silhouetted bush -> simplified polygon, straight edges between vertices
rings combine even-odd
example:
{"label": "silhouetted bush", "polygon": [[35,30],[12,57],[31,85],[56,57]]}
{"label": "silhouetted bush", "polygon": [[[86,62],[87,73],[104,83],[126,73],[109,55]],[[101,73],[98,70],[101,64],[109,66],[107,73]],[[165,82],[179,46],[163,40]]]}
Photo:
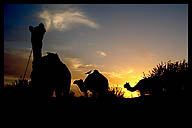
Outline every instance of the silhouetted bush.
{"label": "silhouetted bush", "polygon": [[164,63],[162,62],[155,67],[150,71],[149,70],[149,74],[146,75],[145,72],[143,78],[146,79],[151,79],[152,82],[153,80],[153,88],[157,88],[160,89],[161,93],[161,95],[178,96],[184,96],[184,88],[188,83],[189,85],[189,71],[188,64],[184,59],[183,61],[179,61],[172,63],[174,62],[169,61]]}
{"label": "silhouetted bush", "polygon": [[30,81],[26,79],[22,80],[24,79],[18,78],[19,79],[15,80],[16,81],[11,83],[13,84],[9,84],[5,85],[5,88],[27,88],[31,87]]}
{"label": "silhouetted bush", "polygon": [[188,71],[188,64],[185,60],[185,58],[183,61],[179,61],[178,63],[178,61],[174,63],[170,62],[172,61],[170,59],[166,64],[166,62],[164,63],[162,62],[152,69],[152,71],[149,71],[149,73],[147,76],[144,72],[144,78],[155,77],[166,76],[175,74],[179,73],[183,73]]}
{"label": "silhouetted bush", "polygon": [[124,97],[124,93],[125,93],[122,89],[121,87],[112,87],[114,86],[110,87],[109,91],[108,92],[108,96],[112,98],[123,98]]}

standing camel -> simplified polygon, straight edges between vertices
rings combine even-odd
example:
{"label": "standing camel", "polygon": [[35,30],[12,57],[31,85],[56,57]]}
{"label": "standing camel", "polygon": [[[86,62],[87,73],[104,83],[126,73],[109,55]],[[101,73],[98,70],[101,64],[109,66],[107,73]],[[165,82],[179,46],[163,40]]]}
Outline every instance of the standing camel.
{"label": "standing camel", "polygon": [[31,33],[31,39],[33,54],[33,62],[31,76],[31,82],[32,86],[36,91],[38,96],[47,96],[49,97],[53,95],[53,91],[55,91],[56,95],[56,97],[66,96],[69,94],[71,82],[71,74],[69,70],[65,64],[63,64],[58,55],[53,53],[47,53],[47,55],[42,57],[42,48],[43,42],[42,42],[44,35],[46,31],[43,24],[42,23],[35,27],[29,26],[29,29]]}

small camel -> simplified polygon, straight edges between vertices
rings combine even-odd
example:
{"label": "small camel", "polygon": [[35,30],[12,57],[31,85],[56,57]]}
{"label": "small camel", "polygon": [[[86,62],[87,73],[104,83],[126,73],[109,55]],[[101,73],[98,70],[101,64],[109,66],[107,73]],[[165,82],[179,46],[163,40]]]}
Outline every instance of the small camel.
{"label": "small camel", "polygon": [[82,79],[78,80],[75,80],[73,84],[77,84],[82,92],[84,92],[85,96],[88,97],[88,93],[87,92],[88,90],[92,92],[93,93],[93,97],[97,97],[96,96],[97,93],[99,97],[101,97],[105,96],[108,92],[108,86],[109,86],[107,78],[100,73],[99,72],[98,70],[94,70],[94,72],[88,75],[86,79],[85,78],[84,83]]}

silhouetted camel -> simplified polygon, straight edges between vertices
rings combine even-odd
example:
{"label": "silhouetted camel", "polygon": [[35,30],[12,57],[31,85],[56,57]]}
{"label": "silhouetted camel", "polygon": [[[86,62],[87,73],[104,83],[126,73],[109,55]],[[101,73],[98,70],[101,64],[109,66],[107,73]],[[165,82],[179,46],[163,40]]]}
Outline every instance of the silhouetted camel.
{"label": "silhouetted camel", "polygon": [[130,91],[132,92],[138,90],[130,86],[130,84],[126,82],[126,84],[124,85],[124,89],[125,88]]}
{"label": "silhouetted camel", "polygon": [[142,85],[140,81],[139,80],[140,83],[139,83],[133,87],[131,87],[129,83],[126,82],[125,86],[124,84],[124,88],[125,88],[130,91],[133,92],[137,90],[139,90],[142,97],[143,96],[144,96],[146,92],[145,88],[143,84]]}
{"label": "silhouetted camel", "polygon": [[134,87],[131,87],[129,83],[127,83],[124,85],[124,89],[125,88],[130,91],[132,92],[138,90],[140,91],[141,96],[144,96],[148,94],[153,96],[157,96],[161,95],[161,94],[163,90],[161,84],[162,83],[158,80],[156,80],[152,78],[143,78],[145,79],[141,79]]}
{"label": "silhouetted camel", "polygon": [[96,95],[97,92],[99,97],[105,96],[108,92],[108,82],[107,78],[100,73],[99,74],[98,70],[94,70],[94,72],[88,75],[84,82],[83,81],[82,79],[78,80],[76,80],[75,79],[74,84],[77,84],[79,87],[81,91],[85,93],[85,96],[88,96],[87,92],[88,90],[92,92],[93,93],[93,97],[97,96]]}
{"label": "silhouetted camel", "polygon": [[54,89],[56,93],[56,97],[65,96],[67,96],[69,93],[71,81],[71,74],[69,70],[66,65],[62,63],[57,54],[51,53],[47,53],[47,55],[42,57],[41,56],[41,52],[43,36],[45,32],[45,29],[43,24],[42,23],[38,25],[40,26],[34,27],[30,26],[29,29],[31,33],[31,37],[33,52],[33,68],[31,74],[31,81],[32,87],[36,90],[38,94],[36,95],[47,96],[49,97],[53,95],[53,91]]}

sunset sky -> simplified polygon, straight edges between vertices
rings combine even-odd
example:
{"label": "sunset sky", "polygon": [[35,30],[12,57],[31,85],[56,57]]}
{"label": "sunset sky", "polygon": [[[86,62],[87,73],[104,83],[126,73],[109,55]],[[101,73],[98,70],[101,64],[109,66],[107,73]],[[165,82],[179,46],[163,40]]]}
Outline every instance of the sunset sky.
{"label": "sunset sky", "polygon": [[[75,79],[86,78],[86,72],[97,68],[103,75],[107,77],[111,86],[115,86],[117,85],[121,87],[128,81],[133,87],[142,77],[144,72],[147,73],[154,67],[162,61],[166,63],[169,59],[173,62],[185,59],[188,60],[188,5],[176,4],[178,5],[158,5],[120,4],[116,5],[104,4],[84,5],[86,4],[72,5],[31,4],[4,5],[4,84],[10,83],[22,76],[23,76],[31,48],[29,25],[36,26],[40,23],[44,23],[47,30],[44,37],[42,51],[44,55],[48,52],[53,52],[58,54],[63,63],[67,65],[71,72],[72,76],[72,84]],[[70,89],[80,96],[80,91],[76,85],[72,85]],[[26,78],[30,79],[32,57],[30,63]]]}

